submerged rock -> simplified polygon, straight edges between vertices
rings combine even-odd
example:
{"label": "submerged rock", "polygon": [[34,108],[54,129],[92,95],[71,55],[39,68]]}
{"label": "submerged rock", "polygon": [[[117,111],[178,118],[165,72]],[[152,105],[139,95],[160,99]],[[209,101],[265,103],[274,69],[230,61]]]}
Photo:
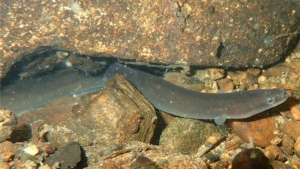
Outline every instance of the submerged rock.
{"label": "submerged rock", "polygon": [[[22,1],[14,0],[3,0],[0,5],[1,16],[0,20],[1,24],[0,30],[3,34],[0,38],[1,45],[0,49],[1,53],[0,78],[4,76],[16,61],[50,50],[69,51],[92,56],[112,56],[125,59],[138,60],[155,63],[176,64],[185,65],[190,64],[208,66],[231,66],[238,67],[253,66],[257,67],[271,64],[279,60],[299,33],[299,1],[276,0],[248,1],[231,0],[227,1],[150,1],[108,1],[104,0],[94,1],[84,1],[78,2],[70,0],[42,1],[44,2],[27,0]],[[65,54],[61,54],[59,58],[64,58]]]}
{"label": "submerged rock", "polygon": [[52,132],[49,135],[49,140],[54,147],[61,147],[72,141],[80,142],[83,147],[85,146],[99,144],[97,145],[108,146],[112,144],[116,144],[131,140],[136,140],[148,143],[150,142],[154,132],[156,119],[156,114],[154,108],[130,83],[120,76],[116,76],[107,83],[99,94],[87,105],[83,111],[67,121],[63,121],[54,127]]}

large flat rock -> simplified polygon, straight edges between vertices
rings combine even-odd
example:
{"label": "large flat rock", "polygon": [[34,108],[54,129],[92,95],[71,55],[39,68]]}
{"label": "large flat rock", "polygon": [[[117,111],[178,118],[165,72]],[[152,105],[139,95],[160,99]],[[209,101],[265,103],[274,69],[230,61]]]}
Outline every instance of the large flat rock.
{"label": "large flat rock", "polygon": [[100,0],[96,1],[50,0],[41,1],[23,0],[1,0],[0,5],[0,78],[4,76],[14,63],[32,55],[46,51],[53,50],[69,51],[97,57],[112,57],[150,62],[155,63],[170,64],[235,67],[243,67],[252,66],[259,67],[274,63],[280,59],[299,32],[300,5],[299,1],[281,0],[243,1],[238,0],[214,1],[182,1],[144,0],[114,1]]}

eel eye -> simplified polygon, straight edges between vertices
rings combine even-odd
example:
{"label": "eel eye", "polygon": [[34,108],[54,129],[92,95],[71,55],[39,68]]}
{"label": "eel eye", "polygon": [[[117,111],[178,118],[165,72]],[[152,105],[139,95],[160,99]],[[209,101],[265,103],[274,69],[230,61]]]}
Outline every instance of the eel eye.
{"label": "eel eye", "polygon": [[272,105],[270,104],[274,104],[275,100],[276,99],[272,97],[268,97],[270,98],[267,98],[267,104]]}

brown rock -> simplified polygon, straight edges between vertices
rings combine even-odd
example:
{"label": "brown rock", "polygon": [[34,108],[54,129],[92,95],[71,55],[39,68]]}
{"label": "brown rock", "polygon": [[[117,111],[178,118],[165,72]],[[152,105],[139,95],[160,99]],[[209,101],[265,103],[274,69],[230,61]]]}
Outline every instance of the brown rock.
{"label": "brown rock", "polygon": [[17,123],[17,120],[15,116],[11,111],[2,109],[0,107],[0,142],[2,142],[8,139],[11,135]]}
{"label": "brown rock", "polygon": [[296,156],[293,156],[289,158],[289,162],[290,162],[292,167],[295,169],[300,169],[300,158]]}
{"label": "brown rock", "polygon": [[[300,97],[300,80],[299,76],[300,68],[300,60],[299,58],[297,59],[292,59],[290,63],[289,64],[289,71],[287,75],[286,80],[285,88],[293,90],[293,97],[294,95],[295,99],[298,99],[299,101]],[[300,46],[299,44],[298,46]]]}
{"label": "brown rock", "polygon": [[225,73],[224,69],[212,68],[208,69],[206,69],[205,72],[205,77],[210,79],[213,80],[217,80],[223,78]]}
{"label": "brown rock", "polygon": [[296,120],[300,120],[300,105],[296,104],[292,106],[291,109],[291,114],[292,114],[294,119]]}
{"label": "brown rock", "polygon": [[296,140],[295,144],[294,145],[295,154],[300,158],[300,135]]}
{"label": "brown rock", "polygon": [[152,105],[127,81],[120,76],[117,76],[108,82],[98,96],[91,101],[80,114],[67,121],[64,121],[54,127],[53,131],[49,134],[49,140],[54,147],[61,147],[72,141],[78,141],[84,147],[93,144],[99,144],[105,146],[120,143],[131,140],[138,140],[144,142],[149,143],[153,135],[156,120],[155,111]]}
{"label": "brown rock", "polygon": [[234,85],[232,81],[232,80],[225,78],[227,79],[221,79],[217,81],[218,85],[220,90],[226,91],[230,91],[229,92],[233,90],[234,89]]}
{"label": "brown rock", "polygon": [[261,72],[261,70],[259,69],[250,68],[250,69],[245,70],[248,71],[246,72],[252,75],[253,76],[257,77]]}
{"label": "brown rock", "polygon": [[292,137],[288,135],[284,135],[283,139],[282,140],[282,149],[283,149],[285,153],[289,154],[290,156],[293,155],[293,150],[295,142],[295,141]]}
{"label": "brown rock", "polygon": [[300,129],[299,131],[300,125],[300,121],[297,121],[291,120],[289,121],[288,121],[285,123],[281,125],[280,124],[280,129],[284,134],[289,135],[295,140],[300,136]]}
{"label": "brown rock", "polygon": [[264,151],[264,153],[268,158],[268,159],[273,160],[284,161],[282,162],[286,161],[286,158],[284,154],[281,149],[277,146],[273,145],[270,145],[266,147]]}
{"label": "brown rock", "polygon": [[272,139],[275,137],[274,132],[276,129],[275,124],[276,120],[272,117],[266,117],[258,119],[258,116],[254,116],[249,118],[241,120],[230,120],[229,122],[234,132],[245,141],[249,143],[249,137],[253,138],[255,146],[265,147],[270,144]]}
{"label": "brown rock", "polygon": [[175,118],[174,120],[170,122],[170,123],[162,133],[160,139],[159,144],[165,149],[169,151],[176,152],[180,152],[184,154],[192,154],[196,153],[198,148],[205,142],[208,137],[218,132],[218,128],[213,124],[198,120],[190,119],[179,118]]}
{"label": "brown rock", "polygon": [[0,162],[0,168],[3,169],[10,169],[10,167],[8,163],[4,162]]}
{"label": "brown rock", "polygon": [[0,11],[4,11],[1,15],[1,23],[0,32],[4,32],[0,38],[1,63],[0,68],[0,78],[4,76],[15,62],[29,56],[49,50],[70,51],[89,55],[114,56],[119,58],[140,60],[163,63],[226,66],[261,66],[270,64],[279,60],[292,40],[297,36],[300,23],[296,21],[299,17],[297,1],[285,1],[283,5],[278,5],[282,0],[275,1],[265,0],[259,2],[234,0],[228,1],[184,1],[180,2],[166,1],[128,1],[124,2],[114,1],[84,1],[80,2],[59,0],[42,2],[26,0],[21,2],[16,0],[3,0],[0,6]]}
{"label": "brown rock", "polygon": [[13,157],[17,152],[18,151],[16,147],[12,142],[8,141],[3,141],[5,142],[0,143],[0,151],[2,155],[2,160],[7,162],[12,160]]}
{"label": "brown rock", "polygon": [[228,136],[226,140],[225,149],[228,150],[232,150],[237,148],[243,143],[245,142],[240,138],[240,137],[235,134],[232,134]]}
{"label": "brown rock", "polygon": [[253,86],[256,82],[256,78],[254,77],[250,74],[246,72],[242,71],[237,71],[233,72],[229,71],[227,77],[229,79],[231,79],[234,85],[239,87],[239,90],[243,90],[248,89]]}

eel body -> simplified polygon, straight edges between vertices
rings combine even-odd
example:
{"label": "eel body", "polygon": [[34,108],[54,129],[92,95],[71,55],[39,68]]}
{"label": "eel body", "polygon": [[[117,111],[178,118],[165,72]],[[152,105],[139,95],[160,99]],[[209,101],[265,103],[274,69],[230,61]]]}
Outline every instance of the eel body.
{"label": "eel body", "polygon": [[107,69],[103,75],[99,76],[86,76],[69,69],[56,74],[43,77],[36,79],[24,80],[1,89],[0,106],[11,110],[17,114],[19,114],[43,105],[60,97],[70,95],[82,95],[97,91],[103,86],[105,82],[115,75],[119,74],[129,81],[158,109],[171,114],[182,117],[198,119],[213,119],[217,124],[221,124],[227,119],[241,119],[249,117],[276,106],[284,102],[288,97],[285,91],[279,88],[275,89],[265,89],[227,93],[220,93],[214,94],[197,92],[186,89],[173,84],[166,81],[161,78],[117,63],[112,63]]}
{"label": "eel body", "polygon": [[164,80],[156,76],[148,74],[144,72],[127,67],[117,63],[113,63],[108,69],[106,73],[109,77],[112,75],[119,74],[128,80],[152,103],[156,108],[168,113],[171,114],[182,117],[197,119],[213,119],[216,124],[222,124],[227,119],[241,119],[249,117],[276,106],[284,102],[288,98],[287,94],[284,90],[279,88],[275,89],[265,89],[246,91],[227,93],[204,93],[192,91],[178,86]]}

